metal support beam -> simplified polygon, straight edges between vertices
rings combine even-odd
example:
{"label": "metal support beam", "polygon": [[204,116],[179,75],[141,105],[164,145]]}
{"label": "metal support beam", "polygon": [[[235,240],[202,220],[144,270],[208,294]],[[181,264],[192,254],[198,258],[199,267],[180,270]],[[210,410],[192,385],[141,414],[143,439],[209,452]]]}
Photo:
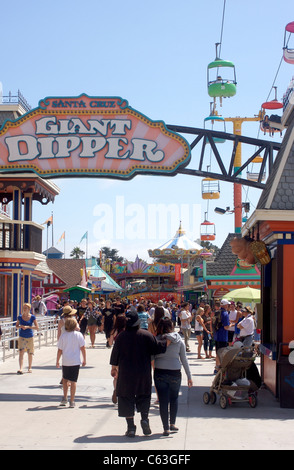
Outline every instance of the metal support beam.
{"label": "metal support beam", "polygon": [[[234,183],[261,189],[265,188],[264,174],[267,169],[267,175],[269,175],[272,169],[274,156],[274,151],[278,151],[282,144],[278,142],[272,142],[260,139],[239,135],[206,129],[197,128],[175,125],[167,125],[167,128],[180,134],[186,134],[196,136],[190,145],[191,153],[202,140],[198,169],[183,168],[178,170],[178,173],[187,174],[204,178],[208,177]],[[234,164],[237,148],[239,144],[252,146],[252,152],[250,157],[234,172]],[[249,166],[257,156],[263,154],[263,160],[260,167],[256,181],[249,180],[241,177],[242,171],[249,169]],[[233,142],[233,146],[230,158],[226,158],[230,163],[226,166],[215,143],[215,139],[222,139]],[[219,172],[209,171],[203,171],[205,149],[208,145],[211,149],[211,153],[215,160],[216,167],[219,168]]]}

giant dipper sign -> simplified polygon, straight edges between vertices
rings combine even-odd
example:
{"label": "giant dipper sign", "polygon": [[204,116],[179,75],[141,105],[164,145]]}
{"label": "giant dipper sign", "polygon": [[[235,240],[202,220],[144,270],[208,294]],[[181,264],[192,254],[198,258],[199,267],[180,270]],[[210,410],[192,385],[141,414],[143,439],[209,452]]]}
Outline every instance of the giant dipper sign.
{"label": "giant dipper sign", "polygon": [[6,121],[0,130],[0,172],[23,171],[32,171],[43,177],[99,176],[129,179],[139,173],[150,174],[174,175],[180,167],[186,166],[190,160],[190,148],[185,139],[176,133],[168,130],[162,121],[154,121],[128,106],[127,101],[117,97],[90,97],[84,94],[73,98],[50,97],[40,101],[39,106],[15,121]]}

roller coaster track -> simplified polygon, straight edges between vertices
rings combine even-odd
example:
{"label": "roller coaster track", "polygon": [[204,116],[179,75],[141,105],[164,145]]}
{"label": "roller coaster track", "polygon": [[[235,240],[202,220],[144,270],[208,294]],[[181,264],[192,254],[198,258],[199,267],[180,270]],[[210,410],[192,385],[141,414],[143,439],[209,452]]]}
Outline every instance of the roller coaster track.
{"label": "roller coaster track", "polygon": [[[178,170],[178,173],[207,178],[207,177],[219,180],[250,186],[255,188],[264,189],[266,182],[263,181],[265,171],[268,176],[271,172],[274,160],[274,152],[280,150],[281,143],[275,142],[217,131],[176,125],[166,125],[167,128],[180,134],[195,135],[194,140],[190,143],[191,155],[193,150],[199,144],[201,148],[198,169],[182,168]],[[234,164],[237,147],[239,144],[252,146],[251,156],[244,162],[240,168],[235,168]],[[256,182],[242,177],[242,172],[249,169],[249,166],[257,156],[262,156],[262,162],[260,165],[259,173],[256,174]],[[230,159],[228,157],[226,149],[226,156],[227,164],[225,165],[223,160],[215,143],[214,138],[224,139],[233,143]],[[207,146],[211,147],[213,157],[214,157],[220,172],[213,172],[203,169],[204,155]]]}

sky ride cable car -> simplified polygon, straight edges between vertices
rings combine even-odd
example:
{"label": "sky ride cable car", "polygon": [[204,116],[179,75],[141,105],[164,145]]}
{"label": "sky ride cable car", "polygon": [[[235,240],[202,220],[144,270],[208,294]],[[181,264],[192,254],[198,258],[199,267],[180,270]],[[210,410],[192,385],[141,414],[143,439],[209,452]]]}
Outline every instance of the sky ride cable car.
{"label": "sky ride cable car", "polygon": [[202,199],[207,200],[217,199],[220,198],[220,185],[219,181],[212,178],[207,177],[202,180]]}
{"label": "sky ride cable car", "polygon": [[218,57],[218,47],[221,43],[216,43],[216,57],[214,61],[208,64],[207,72],[207,76],[208,92],[209,96],[213,98],[215,103],[217,96],[220,100],[220,106],[222,106],[222,98],[231,97],[236,94],[236,78],[235,65],[230,61],[222,59]]}
{"label": "sky ride cable car", "polygon": [[[204,119],[204,130],[206,127],[206,123],[210,123],[211,125],[211,129],[218,130],[224,132],[226,132],[226,127],[224,118],[220,117],[222,116],[214,115],[210,115]],[[227,140],[226,139],[218,137],[213,137],[213,141],[216,143],[223,143]],[[214,125],[218,125],[218,129],[214,129]]]}
{"label": "sky ride cable car", "polygon": [[[282,135],[282,132],[278,125],[276,128],[273,124],[273,123],[280,124],[281,122],[281,116],[280,116],[276,114],[270,114],[272,115],[265,114],[260,126],[261,130],[264,132],[264,136],[267,132],[271,136],[273,136],[275,132],[280,132],[280,135]],[[266,113],[266,109],[271,111],[281,109],[283,108],[283,104],[282,102],[277,100],[277,87],[273,87],[275,90],[275,97],[273,100],[262,103],[263,104],[261,106]]]}
{"label": "sky ride cable car", "polygon": [[286,41],[286,38],[287,32],[291,34],[290,35],[294,33],[294,22],[291,22],[286,25],[285,30],[284,38],[283,55],[284,61],[291,64],[294,64],[294,49],[292,49],[288,48],[288,41]]}
{"label": "sky ride cable car", "polygon": [[200,237],[201,241],[211,241],[215,240],[216,237],[215,224],[207,220],[207,213],[205,213],[205,219],[203,223],[201,223],[200,228]]}

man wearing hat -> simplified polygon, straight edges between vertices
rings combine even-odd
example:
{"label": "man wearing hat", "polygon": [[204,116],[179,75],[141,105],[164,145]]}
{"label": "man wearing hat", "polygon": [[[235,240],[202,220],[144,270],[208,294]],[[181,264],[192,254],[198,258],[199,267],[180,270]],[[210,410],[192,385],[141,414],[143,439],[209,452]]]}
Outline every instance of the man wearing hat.
{"label": "man wearing hat", "polygon": [[255,329],[253,314],[252,310],[248,307],[245,307],[245,309],[243,309],[243,313],[244,317],[238,324],[238,328],[240,329],[240,339],[243,343],[244,346],[249,347],[252,345],[254,336],[254,327]]}
{"label": "man wearing hat", "polygon": [[[61,334],[65,332],[65,321],[67,318],[74,317],[76,316],[77,310],[73,309],[68,305],[67,305],[62,308],[62,312],[60,320],[58,323],[58,330],[57,335],[57,339],[58,341],[61,335]],[[78,326],[77,328],[78,332],[80,330]]]}
{"label": "man wearing hat", "polygon": [[148,331],[140,328],[140,321],[137,312],[131,311],[126,312],[126,328],[118,336],[115,342],[110,359],[112,377],[117,378],[116,392],[118,399],[118,416],[126,418],[127,424],[126,436],[131,437],[135,437],[136,429],[134,422],[135,409],[141,413],[141,425],[144,435],[150,435],[151,431],[148,418],[150,405],[152,384],[151,367],[151,356],[165,352],[166,348],[166,340],[159,341]]}
{"label": "man wearing hat", "polygon": [[42,315],[42,316],[46,314],[47,310],[46,304],[42,300],[42,298],[38,295],[36,295],[33,300],[32,304],[33,314],[35,315],[39,314]]}

